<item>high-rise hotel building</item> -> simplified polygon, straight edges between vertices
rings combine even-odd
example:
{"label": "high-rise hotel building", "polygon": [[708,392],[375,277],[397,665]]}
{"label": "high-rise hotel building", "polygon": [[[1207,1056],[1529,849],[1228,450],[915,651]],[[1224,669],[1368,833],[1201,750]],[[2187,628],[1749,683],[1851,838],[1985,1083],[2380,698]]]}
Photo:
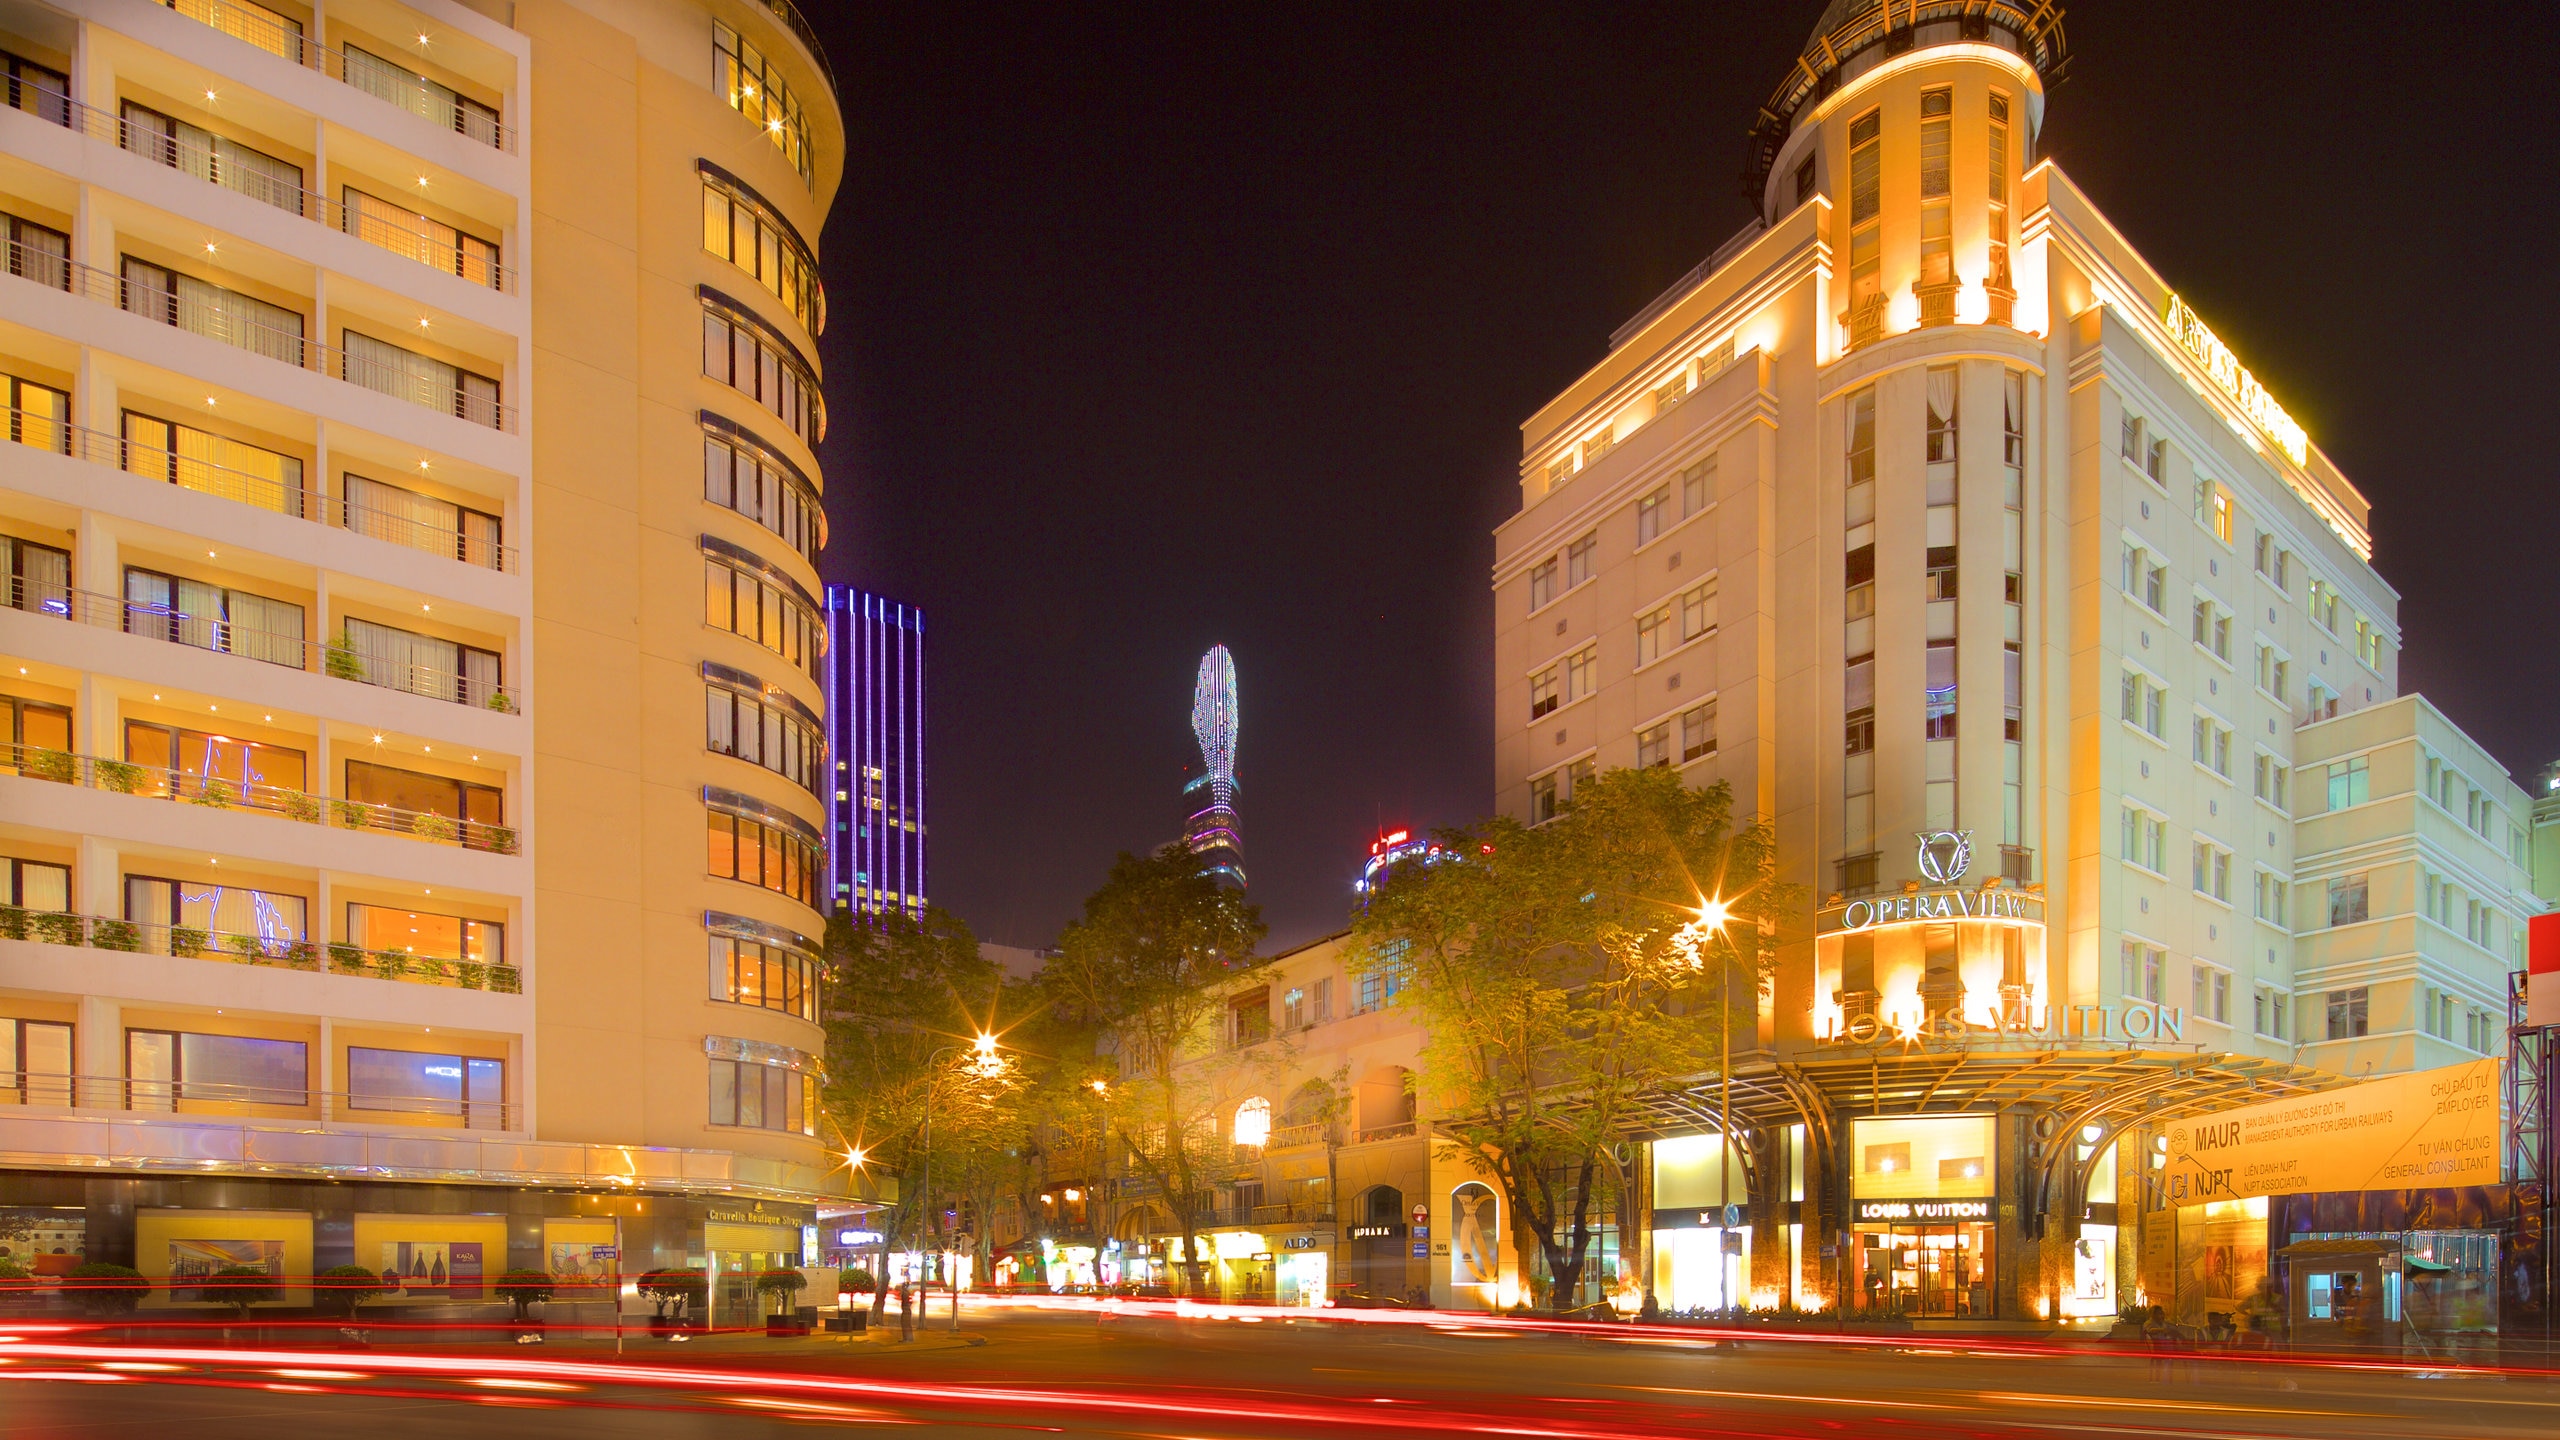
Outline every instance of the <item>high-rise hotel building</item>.
{"label": "high-rise hotel building", "polygon": [[746,1304],[740,1275],[794,1258],[831,1178],[815,1110],[823,793],[817,336],[825,315],[813,246],[846,156],[826,62],[789,0],[10,0],[1,7],[0,211],[8,233],[0,348],[10,427],[0,453],[0,695],[9,727],[0,789],[0,1199],[41,1270],[126,1262],[165,1282],[148,1304],[194,1304],[187,1277],[239,1262],[293,1278],[345,1263],[406,1276],[394,1301],[485,1302],[487,1277],[528,1266],[576,1279],[667,1264],[711,1267],[719,1305]]}
{"label": "high-rise hotel building", "polygon": [[919,919],[927,902],[924,644],[924,617],[920,608],[851,587],[827,586],[825,594],[828,649],[825,658],[825,715],[832,770],[826,903],[859,916],[896,913]]}
{"label": "high-rise hotel building", "polygon": [[[2037,147],[2064,39],[2051,6],[1833,0],[1750,137],[1751,224],[1614,334],[1608,354],[1524,424],[1519,512],[1496,531],[1496,788],[1502,811],[1538,822],[1600,768],[1668,765],[1775,828],[1785,880],[1807,895],[1737,1068],[1734,1126],[1750,1170],[1749,1267],[1723,1272],[1704,1212],[1657,1208],[1656,1280],[1697,1305],[1793,1297],[1952,1315],[2099,1313],[2143,1290],[2166,1301],[2179,1254],[2136,1203],[2138,1129],[2242,1092],[2273,1096],[2500,1052],[2525,916],[2527,799],[2492,758],[2401,680],[2397,594],[2370,565],[2369,503],[2176,289]],[[1663,1208],[1718,1194],[1713,1140],[1655,1179]]]}

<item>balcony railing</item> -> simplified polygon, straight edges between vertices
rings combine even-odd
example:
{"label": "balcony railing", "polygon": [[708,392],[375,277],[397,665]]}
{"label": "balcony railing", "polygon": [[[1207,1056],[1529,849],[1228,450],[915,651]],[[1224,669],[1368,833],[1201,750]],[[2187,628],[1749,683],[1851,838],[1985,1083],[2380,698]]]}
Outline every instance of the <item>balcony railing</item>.
{"label": "balcony railing", "polygon": [[1359,1130],[1353,1137],[1353,1144],[1367,1144],[1393,1140],[1415,1138],[1424,1132],[1422,1123],[1413,1119],[1396,1124]]}
{"label": "balcony railing", "polygon": [[1332,1127],[1324,1121],[1306,1124],[1277,1126],[1270,1132],[1265,1149],[1276,1150],[1320,1145],[1328,1140]]}
{"label": "balcony railing", "polygon": [[192,615],[155,602],[129,600],[7,576],[5,598],[9,608],[239,656],[307,671],[317,668],[329,676],[471,706],[516,714],[519,708],[515,694],[504,687],[475,677],[363,655],[348,646],[250,628],[220,617]]}
{"label": "balcony railing", "polygon": [[321,44],[265,7],[231,3],[227,0],[161,0],[168,8],[294,64],[314,70],[507,154],[517,152],[516,132],[476,105],[461,102],[446,88],[359,50],[353,56]]}
{"label": "balcony railing", "polygon": [[0,906],[0,938],[121,953],[143,953],[212,960],[359,977],[506,993],[520,993],[521,973],[517,966],[421,955],[398,949],[370,950],[354,943],[225,933],[202,928]]}
{"label": "balcony railing", "polygon": [[164,798],[216,809],[245,808],[315,825],[398,834],[421,840],[508,855],[519,852],[519,836],[513,827],[347,799],[334,799],[259,781],[243,781],[11,742],[0,746],[0,773],[147,798]]}
{"label": "balcony railing", "polygon": [[48,285],[305,370],[326,374],[426,408],[512,434],[516,428],[514,409],[479,391],[446,384],[431,376],[337,349],[292,330],[261,324],[225,309],[179,304],[169,291],[9,241],[7,245],[11,273]]}
{"label": "balcony railing", "polygon": [[183,1116],[216,1115],[239,1117],[263,1112],[292,1111],[308,1117],[316,1111],[338,1121],[397,1125],[401,1116],[452,1117],[459,1126],[432,1125],[431,1129],[516,1130],[520,1107],[510,1102],[465,1100],[449,1096],[407,1096],[31,1071],[0,1072],[0,1105],[86,1110],[154,1112]]}
{"label": "balcony railing", "polygon": [[368,208],[351,217],[348,205],[267,172],[238,165],[224,165],[215,154],[134,124],[113,113],[24,81],[17,83],[24,102],[16,108],[100,140],[163,166],[192,174],[273,207],[331,227],[381,249],[505,293],[516,293],[518,276],[512,268],[457,256],[441,237],[448,228],[424,214],[404,213],[395,222],[385,210]]}
{"label": "balcony railing", "polygon": [[48,415],[9,408],[6,435],[19,443],[267,510],[508,573],[518,573],[520,558],[516,548],[364,505],[119,436],[74,425]]}

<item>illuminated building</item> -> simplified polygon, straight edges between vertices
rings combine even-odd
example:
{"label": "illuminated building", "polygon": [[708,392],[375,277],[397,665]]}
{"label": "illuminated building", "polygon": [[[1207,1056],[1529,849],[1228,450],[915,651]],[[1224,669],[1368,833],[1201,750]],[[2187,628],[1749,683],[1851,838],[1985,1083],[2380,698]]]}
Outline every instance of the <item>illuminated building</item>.
{"label": "illuminated building", "polygon": [[860,915],[895,911],[919,918],[926,903],[924,617],[918,608],[850,587],[829,586],[826,593],[828,644],[825,679],[827,737],[833,785],[828,866],[831,903]]}
{"label": "illuminated building", "polygon": [[1239,729],[1237,676],[1234,661],[1224,645],[1215,645],[1201,658],[1191,710],[1191,725],[1203,758],[1203,773],[1185,785],[1185,801],[1195,807],[1185,827],[1184,842],[1201,861],[1203,872],[1238,890],[1246,886],[1237,813],[1236,751]]}
{"label": "illuminated building", "polygon": [[[2200,1315],[2202,1292],[2177,1280],[2165,1191],[2136,1206],[2155,1127],[2250,1088],[2271,1096],[2501,1052],[2508,979],[2532,900],[2523,875],[2526,799],[2493,759],[2401,680],[2396,595],[2371,566],[2367,502],[2197,313],[2037,147],[2064,41],[2051,6],[1834,0],[1749,141],[1754,221],[1615,333],[1607,356],[1526,421],[1518,513],[1495,532],[1497,805],[1539,823],[1601,768],[1660,765],[1733,789],[1738,813],[1769,822],[1807,909],[1737,1059],[1733,1120],[1753,1151],[1728,1182],[1712,1128],[1717,1086],[1667,1105],[1650,1200],[1662,1303],[1842,1302],[1954,1317],[2110,1312],[2141,1288]],[[1743,1231],[1749,1255],[1724,1268],[1728,1229]]]}
{"label": "illuminated building", "polygon": [[[480,1299],[509,1267],[582,1273],[708,1263],[723,1316],[752,1305],[741,1277],[796,1257],[815,1199],[844,1190],[817,1133],[815,976],[823,845],[816,337],[824,321],[812,250],[846,158],[831,76],[789,0],[176,0],[19,0],[1,12],[0,187],[12,260],[0,283],[0,370],[11,415],[0,458],[0,533],[11,579],[0,614],[0,686],[12,730],[1,771],[0,1190],[79,1233],[88,1256],[171,1278],[237,1259],[295,1277],[355,1261],[416,1277],[391,1303]],[[210,1303],[164,1285],[146,1306]]]}
{"label": "illuminated building", "polygon": [[1416,836],[1407,828],[1381,834],[1371,845],[1360,877],[1355,883],[1355,893],[1365,899],[1396,865],[1409,861],[1437,865],[1451,854],[1426,837]]}

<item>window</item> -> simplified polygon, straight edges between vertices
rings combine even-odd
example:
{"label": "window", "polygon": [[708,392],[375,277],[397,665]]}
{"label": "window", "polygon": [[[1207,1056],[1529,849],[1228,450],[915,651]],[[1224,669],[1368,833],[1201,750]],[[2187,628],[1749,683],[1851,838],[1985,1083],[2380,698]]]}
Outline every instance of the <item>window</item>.
{"label": "window", "polygon": [[1712,578],[1685,592],[1680,598],[1680,616],[1679,643],[1684,645],[1714,635],[1718,625],[1717,582]]}
{"label": "window", "polygon": [[810,128],[800,103],[768,59],[727,25],[714,22],[714,88],[731,108],[758,126],[802,179],[814,188],[814,159]]}
{"label": "window", "polygon": [[1231,1123],[1231,1139],[1236,1146],[1259,1148],[1268,1144],[1272,1126],[1271,1108],[1267,1097],[1253,1096],[1243,1101],[1234,1113]]}
{"label": "window", "polygon": [[2231,657],[2231,617],[2213,599],[2197,599],[2193,610],[2191,636],[2194,643],[2227,663]]}
{"label": "window", "polygon": [[1636,733],[1636,764],[1639,769],[1670,765],[1670,724],[1664,721]]}
{"label": "window", "polygon": [[119,304],[127,312],[299,367],[303,364],[307,322],[303,314],[129,255],[121,258]]}
{"label": "window", "polygon": [[1311,1025],[1329,1023],[1331,1017],[1332,979],[1328,977],[1318,979],[1313,986],[1307,1022]]}
{"label": "window", "polygon": [[1659,418],[1681,402],[1690,392],[1690,377],[1685,369],[1674,374],[1665,382],[1652,390],[1655,417]]}
{"label": "window", "polygon": [[2331,878],[2326,884],[2328,924],[2333,927],[2366,922],[2369,918],[2369,890],[2367,873],[2359,873]]}
{"label": "window", "polygon": [[2229,879],[2231,852],[2208,841],[2199,840],[2192,846],[2192,890],[2227,903],[2229,899]]}
{"label": "window", "polygon": [[363,242],[489,288],[507,288],[499,243],[483,238],[352,186],[342,186],[342,230]]}
{"label": "window", "polygon": [[744,550],[704,535],[700,541],[706,560],[705,623],[758,643],[816,678],[824,642],[823,620],[817,604],[796,581]]}
{"label": "window", "polygon": [[2154,439],[2150,444],[2145,463],[2145,472],[2151,480],[2164,486],[2168,448],[2167,440]]}
{"label": "window", "polygon": [[[1932,366],[1925,372],[1926,460],[1932,464],[1954,463],[1958,457],[1959,373],[1955,366]],[[1928,499],[1930,504],[1953,503],[1952,490],[1943,491],[1933,482]]]}
{"label": "window", "polygon": [[[499,110],[349,43],[344,50],[344,77],[351,86],[428,119],[432,123],[493,147],[503,147]],[[279,17],[299,34],[298,22]]]}
{"label": "window", "polygon": [[159,723],[128,720],[125,724],[124,760],[143,771],[135,779],[133,794],[190,798],[214,794],[231,803],[260,808],[279,808],[288,792],[306,791],[306,753],[296,748],[247,741]]}
{"label": "window", "polygon": [[1555,599],[1558,563],[1555,558],[1551,557],[1531,569],[1529,576],[1529,610],[1534,613]]}
{"label": "window", "polygon": [[711,1125],[815,1135],[818,1086],[798,1069],[783,1063],[756,1059],[713,1058],[710,1062],[708,1120]]}
{"label": "window", "polygon": [[8,107],[36,115],[50,123],[66,127],[72,126],[67,75],[13,54],[0,50],[0,71],[5,71],[5,99]]}
{"label": "window", "polygon": [[1597,646],[1587,646],[1566,658],[1563,664],[1564,702],[1569,704],[1587,697],[1596,687]]}
{"label": "window", "polygon": [[129,633],[302,669],[306,663],[303,606],[243,591],[129,566],[125,572],[125,629]]}
{"label": "window", "polygon": [[[487,568],[507,569],[501,520],[497,515],[348,472],[342,474],[345,529],[377,539]],[[127,413],[128,439],[140,417]],[[298,478],[299,462],[276,456],[290,466]]]}
{"label": "window", "polygon": [[825,296],[812,250],[789,223],[744,181],[704,160],[696,162],[701,174],[705,250],[742,270],[782,302],[785,309],[813,336],[824,330]]}
{"label": "window", "polygon": [[2125,670],[2120,691],[2120,719],[2139,728],[2156,739],[2164,739],[2165,689],[2142,672]]}
{"label": "window", "polygon": [[1951,639],[1928,641],[1924,664],[1924,738],[1930,740],[1949,740],[1955,738],[1957,715],[1956,643]]}
{"label": "window", "polygon": [[825,438],[824,404],[814,369],[802,358],[797,348],[743,307],[707,287],[698,288],[704,317],[703,374],[756,400],[782,420],[791,432],[813,447]]}
{"label": "window", "polygon": [[355,331],[342,329],[343,379],[377,392],[494,429],[513,430],[512,419],[504,404],[500,380]]}
{"label": "window", "polygon": [[2334,718],[2339,714],[2341,698],[2339,693],[2315,677],[2308,682],[2306,694],[2307,708],[2307,723]]}
{"label": "window", "polygon": [[128,1028],[126,1064],[129,1109],[169,1111],[186,1101],[301,1107],[310,1104],[308,1046],[301,1041]]}
{"label": "window", "polygon": [[2326,1039],[2333,1040],[2362,1037],[2368,1034],[2369,989],[2365,987],[2326,991]]}
{"label": "window", "polygon": [[2230,753],[2234,732],[2213,717],[2200,713],[2193,718],[2191,729],[2191,757],[2195,763],[2204,767],[2226,780],[2230,778]]}
{"label": "window", "polygon": [[1533,722],[1560,707],[1560,668],[1552,665],[1532,675],[1530,679],[1530,715]]}
{"label": "window", "polygon": [[2230,994],[2230,976],[2228,972],[2199,963],[2190,967],[2190,998],[2188,1008],[2191,1015],[2225,1024],[2229,1024]]}
{"label": "window", "polygon": [[1793,204],[1801,206],[1816,192],[1816,156],[1809,153],[1798,165],[1793,176]]}
{"label": "window", "polygon": [[2156,614],[2166,618],[2165,599],[2168,568],[2144,548],[2128,543],[2122,549],[2121,581],[2123,590]]}
{"label": "window", "polygon": [[[1994,92],[1987,97],[1987,183],[1989,247],[1986,288],[1996,292],[2010,287],[2012,279],[2008,263],[2007,176],[2010,168],[2009,147],[2009,104],[2007,96]],[[2022,378],[2011,371],[2013,383]],[[2023,464],[2022,460],[2011,460],[2012,466]],[[2002,319],[1995,306],[1994,320]]]}
{"label": "window", "polygon": [[2196,489],[2195,515],[2197,520],[2227,546],[2234,542],[2234,501],[2229,489],[2212,480],[2199,478]]}
{"label": "window", "polygon": [[1239,1048],[1259,1043],[1270,1037],[1270,995],[1267,987],[1261,987],[1230,999],[1227,1009],[1227,1037],[1230,1045]]}
{"label": "window", "polygon": [[156,163],[234,190],[267,205],[299,214],[305,213],[302,168],[256,149],[128,100],[121,103],[118,142],[122,148]]}
{"label": "window", "polygon": [[1947,88],[1923,91],[1921,98],[1921,139],[1920,192],[1923,198],[1943,198],[1951,193],[1950,174],[1952,93]]}
{"label": "window", "polygon": [[799,949],[744,936],[716,933],[708,937],[711,1000],[775,1010],[812,1022],[818,1020],[820,967],[815,957]]}
{"label": "window", "polygon": [[1400,972],[1390,969],[1366,973],[1357,978],[1357,1007],[1354,1013],[1369,1013],[1393,1004],[1401,988],[1402,978]]}
{"label": "window", "polygon": [[1850,156],[1850,217],[1853,225],[1864,224],[1880,216],[1880,113],[1872,111],[1854,120],[1849,130]]}
{"label": "window", "polygon": [[715,878],[727,878],[781,893],[816,909],[818,884],[825,868],[821,837],[803,822],[741,794],[709,788],[706,793],[708,844],[708,873]]}
{"label": "window", "polygon": [[1575,470],[1575,457],[1569,450],[1547,467],[1545,474],[1547,488],[1551,491],[1570,479]]}
{"label": "window", "polygon": [[2126,999],[2160,1003],[2165,997],[2165,979],[2166,953],[2162,948],[2132,939],[2124,939],[2120,945],[2120,990]]}
{"label": "window", "polygon": [[2308,589],[2308,614],[2312,620],[2334,635],[2339,632],[2340,593],[2326,581],[2314,578]]}
{"label": "window", "polygon": [[704,431],[704,495],[708,501],[755,520],[815,567],[825,540],[825,518],[818,488],[797,466],[745,430],[706,413],[701,417]]}
{"label": "window", "polygon": [[1636,665],[1643,666],[1659,659],[1664,652],[1665,637],[1672,633],[1672,608],[1666,604],[1658,609],[1638,617],[1636,627]]}
{"label": "window", "polygon": [[2270,872],[2256,871],[2253,903],[2255,918],[2289,930],[2288,883],[2282,878]]}
{"label": "window", "polygon": [[2120,456],[2125,460],[2139,463],[2144,451],[2144,423],[2142,418],[2126,411],[2120,418]]}
{"label": "window", "polygon": [[1597,763],[1596,758],[1586,757],[1570,763],[1565,770],[1567,786],[1566,798],[1568,802],[1596,779]]}
{"label": "window", "polygon": [[2370,798],[2370,775],[2368,758],[2361,756],[2327,765],[2327,809],[2334,811],[2366,803]]}
{"label": "window", "polygon": [[345,791],[347,800],[418,814],[429,814],[477,825],[503,825],[503,792],[498,787],[358,760],[345,761]]}
{"label": "window", "polygon": [[2261,988],[2253,997],[2253,1028],[2258,1034],[2279,1039],[2289,1038],[2286,1023],[2287,995],[2282,991]]}
{"label": "window", "polygon": [[51,913],[69,913],[71,869],[66,865],[30,860],[8,858],[0,860],[0,904],[23,910]]}
{"label": "window", "polygon": [[2378,673],[2382,667],[2385,644],[2378,625],[2359,615],[2354,622],[2354,640],[2358,659],[2367,669]]}
{"label": "window", "polygon": [[1551,773],[1533,779],[1530,783],[1529,823],[1533,825],[1544,823],[1554,818],[1558,812],[1558,775]]}
{"label": "window", "polygon": [[341,642],[325,657],[329,673],[413,694],[482,708],[511,709],[514,703],[503,687],[502,658],[494,651],[350,617],[344,620]]}
{"label": "window", "polygon": [[158,954],[184,949],[179,932],[190,932],[197,947],[280,958],[307,936],[307,910],[304,896],[210,883],[183,882],[162,877],[126,875],[124,919],[142,928],[144,948]]}
{"label": "window", "polygon": [[1716,730],[1716,705],[1710,702],[1685,711],[1680,717],[1681,737],[1681,761],[1683,765],[1714,755],[1717,747]]}
{"label": "window", "polygon": [[1640,499],[1636,508],[1636,543],[1640,546],[1658,538],[1661,532],[1664,513],[1670,502],[1669,488],[1665,486]]}
{"label": "window", "polygon": [[812,711],[777,687],[763,685],[753,675],[706,663],[706,749],[770,769],[823,799],[825,742],[823,725]]}
{"label": "window", "polygon": [[1882,287],[1880,229],[1881,150],[1879,113],[1872,111],[1852,121],[1849,131],[1849,210],[1852,229],[1849,262],[1849,342],[1854,346],[1881,338],[1886,302]]}
{"label": "window", "polygon": [[430,958],[452,959],[484,964],[505,964],[504,925],[498,922],[352,902],[347,905],[346,940],[370,952],[397,951]]}
{"label": "window", "polygon": [[352,1046],[348,1050],[349,1109],[460,1116],[466,1128],[505,1129],[505,1063],[504,1059]]}
{"label": "window", "polygon": [[2284,701],[2287,693],[2289,661],[2271,645],[2262,644],[2257,647],[2257,667],[2256,682],[2259,689],[2280,701]]}
{"label": "window", "polygon": [[0,375],[0,398],[7,406],[8,439],[12,442],[62,454],[70,453],[71,424],[68,392],[10,376]]}
{"label": "window", "polygon": [[2164,818],[2136,805],[2126,803],[2120,811],[2120,858],[2159,874],[2165,874],[2167,824]]}
{"label": "window", "polygon": [[2253,792],[2257,798],[2270,804],[2280,811],[2289,810],[2287,787],[2289,769],[2280,758],[2260,751],[2254,758]]}
{"label": "window", "polygon": [[0,1019],[0,1103],[68,1107],[74,1100],[75,1026],[65,1023]]}
{"label": "window", "polygon": [[1566,585],[1567,590],[1579,586],[1593,577],[1596,559],[1596,534],[1584,536],[1568,545],[1566,553],[1567,578]]}
{"label": "window", "polygon": [[2289,590],[2292,557],[2270,532],[2260,531],[2255,535],[2254,564],[2255,571],[2282,590]]}
{"label": "window", "polygon": [[1713,498],[1716,460],[1711,456],[1681,471],[1682,513],[1684,517],[1695,515],[1704,510]]}

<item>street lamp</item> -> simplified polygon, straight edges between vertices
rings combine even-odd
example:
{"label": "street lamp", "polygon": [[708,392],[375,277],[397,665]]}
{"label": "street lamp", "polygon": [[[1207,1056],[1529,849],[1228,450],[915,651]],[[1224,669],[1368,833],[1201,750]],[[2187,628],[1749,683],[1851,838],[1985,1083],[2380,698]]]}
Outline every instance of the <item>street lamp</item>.
{"label": "street lamp", "polygon": [[[1731,1067],[1730,954],[1718,957],[1720,1053],[1719,1141],[1721,1150],[1718,1160],[1720,1209],[1729,1211],[1731,1174],[1735,1157],[1731,1117]],[[1696,921],[1683,926],[1674,938],[1674,944],[1693,967],[1704,966],[1711,941],[1725,938],[1725,929],[1732,917],[1731,904],[1719,896],[1700,899]],[[1720,1223],[1718,1248],[1719,1294],[1724,1311],[1733,1309],[1733,1273],[1724,1248],[1733,1227]]]}
{"label": "street lamp", "polygon": [[[929,1056],[927,1067],[931,1071],[945,1056],[959,1053],[965,1048],[975,1053],[975,1070],[982,1076],[993,1076],[1001,1062],[998,1055],[999,1039],[993,1033],[980,1032],[969,1046],[952,1045],[939,1048]],[[924,1205],[925,1237],[929,1243],[932,1239],[931,1148],[931,1127],[934,1110],[934,1095],[928,1090],[921,1126],[921,1138],[924,1153],[919,1197]],[[951,1279],[952,1304],[951,1327],[956,1333],[959,1323],[958,1286],[956,1274]],[[902,1309],[902,1319],[912,1313]]]}

